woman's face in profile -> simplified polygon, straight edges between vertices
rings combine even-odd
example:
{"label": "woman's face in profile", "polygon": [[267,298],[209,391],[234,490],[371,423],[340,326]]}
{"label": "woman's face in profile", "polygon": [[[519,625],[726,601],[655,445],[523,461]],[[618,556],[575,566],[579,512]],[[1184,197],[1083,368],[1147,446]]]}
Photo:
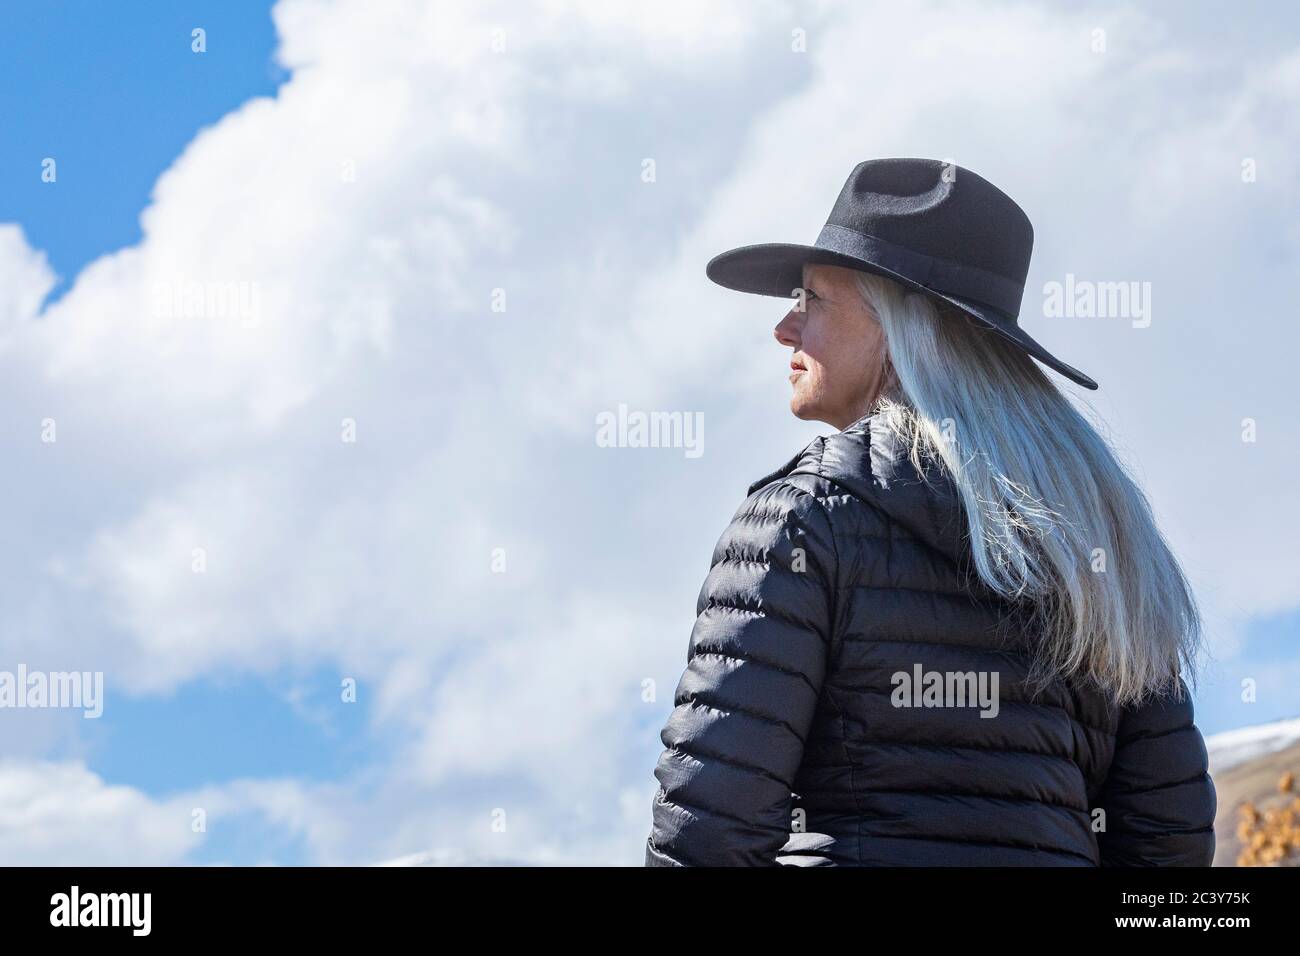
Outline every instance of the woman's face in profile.
{"label": "woman's face in profile", "polygon": [[805,265],[803,273],[804,300],[789,311],[775,328],[775,338],[784,346],[791,347],[791,412],[800,419],[822,421],[842,430],[869,412],[879,390],[885,345],[882,328],[860,295],[853,270],[829,265]]}

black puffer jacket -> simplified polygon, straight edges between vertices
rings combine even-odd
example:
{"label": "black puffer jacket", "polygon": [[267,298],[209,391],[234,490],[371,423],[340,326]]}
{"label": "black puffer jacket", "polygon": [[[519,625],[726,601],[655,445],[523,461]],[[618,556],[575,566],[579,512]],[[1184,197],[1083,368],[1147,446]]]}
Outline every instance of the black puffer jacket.
{"label": "black puffer jacket", "polygon": [[[1024,680],[1029,665],[1023,616],[987,590],[973,573],[961,505],[951,482],[933,466],[927,487],[881,420],[868,416],[838,435],[817,439],[785,467],[755,484],[718,544],[699,599],[688,659],[665,730],[646,865],[1209,865],[1213,854],[1215,795],[1189,697],[1121,711],[1098,695],[1057,681],[1032,701]],[[899,672],[914,676],[919,672],[979,673],[998,676],[997,716],[990,706],[915,706],[925,700],[904,696]]]}

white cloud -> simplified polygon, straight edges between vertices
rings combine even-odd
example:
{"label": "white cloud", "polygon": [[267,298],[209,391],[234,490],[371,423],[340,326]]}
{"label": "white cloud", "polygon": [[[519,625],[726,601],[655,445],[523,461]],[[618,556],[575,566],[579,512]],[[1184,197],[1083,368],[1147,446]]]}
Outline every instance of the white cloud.
{"label": "white cloud", "polygon": [[109,785],[80,763],[41,762],[8,760],[0,762],[0,865],[66,865],[89,866],[126,865],[175,865],[202,839],[191,831],[191,804],[182,799],[155,802],[131,787]]}

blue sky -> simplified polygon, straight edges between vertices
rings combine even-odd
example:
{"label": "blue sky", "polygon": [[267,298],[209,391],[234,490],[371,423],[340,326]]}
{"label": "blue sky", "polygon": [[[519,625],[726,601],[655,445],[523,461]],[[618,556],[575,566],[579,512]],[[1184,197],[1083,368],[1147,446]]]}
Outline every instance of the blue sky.
{"label": "blue sky", "polygon": [[[145,0],[122,7],[82,0],[61,0],[25,8],[7,5],[0,12],[0,175],[7,186],[0,194],[0,220],[22,223],[33,245],[47,252],[63,288],[83,265],[102,254],[140,241],[138,218],[158,178],[199,131],[253,96],[272,96],[286,74],[272,62],[275,38],[269,3],[170,2]],[[59,189],[47,189],[31,165],[47,156],[58,159]],[[207,32],[207,52],[199,57],[191,51],[190,32],[200,24]]]}
{"label": "blue sky", "polygon": [[[1295,11],[1223,20],[1211,5],[859,4],[560,9],[545,19],[496,2],[469,6],[293,0],[284,4],[62,2],[0,12],[0,418],[10,480],[0,513],[9,544],[0,558],[0,667],[103,669],[108,699],[98,722],[67,712],[8,712],[0,723],[0,781],[33,816],[0,836],[0,862],[368,862],[423,852],[448,860],[639,862],[654,784],[651,771],[712,544],[748,486],[824,429],[787,416],[783,357],[769,338],[780,305],[708,287],[702,267],[715,252],[743,243],[813,236],[851,165],[873,155],[949,156],[1007,186],[1035,219],[1037,246],[1024,319],[1037,339],[1103,385],[1088,401],[1144,484],[1205,608],[1213,658],[1196,697],[1206,734],[1300,714],[1300,574],[1290,545],[1300,526],[1284,476],[1300,462],[1289,357],[1300,344],[1285,307],[1300,260],[1300,50]],[[1157,316],[1150,327],[1047,318],[1034,291],[1065,275],[1153,282]],[[617,405],[704,413],[706,453],[596,447],[591,422]],[[159,314],[158,291],[250,289],[252,313]],[[807,30],[808,53],[790,53],[791,28]],[[1259,442],[1240,441],[1243,417],[1259,421]],[[340,702],[342,679],[358,681],[357,703]],[[40,181],[44,157],[58,160],[57,183]],[[195,806],[209,812],[207,833],[190,831]],[[193,27],[207,30],[207,53],[190,51]],[[1242,157],[1258,162],[1258,181],[1242,184]],[[1240,701],[1242,679],[1258,681],[1258,702]],[[37,440],[44,421],[57,421],[57,443]],[[1104,55],[1088,48],[1096,28],[1107,31]]]}

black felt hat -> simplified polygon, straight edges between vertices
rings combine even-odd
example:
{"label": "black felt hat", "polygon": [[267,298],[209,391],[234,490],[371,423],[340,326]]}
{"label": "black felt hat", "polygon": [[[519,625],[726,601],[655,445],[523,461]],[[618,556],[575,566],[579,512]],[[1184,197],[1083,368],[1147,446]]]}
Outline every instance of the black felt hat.
{"label": "black felt hat", "polygon": [[1051,355],[1016,323],[1033,247],[1033,228],[1026,214],[1009,196],[978,175],[963,168],[935,160],[900,158],[863,161],[853,169],[814,245],[767,243],[743,246],[717,255],[705,269],[710,280],[733,290],[790,298],[802,287],[805,263],[835,265],[881,275],[956,307],[1051,368],[1088,389],[1099,388],[1092,378]]}

